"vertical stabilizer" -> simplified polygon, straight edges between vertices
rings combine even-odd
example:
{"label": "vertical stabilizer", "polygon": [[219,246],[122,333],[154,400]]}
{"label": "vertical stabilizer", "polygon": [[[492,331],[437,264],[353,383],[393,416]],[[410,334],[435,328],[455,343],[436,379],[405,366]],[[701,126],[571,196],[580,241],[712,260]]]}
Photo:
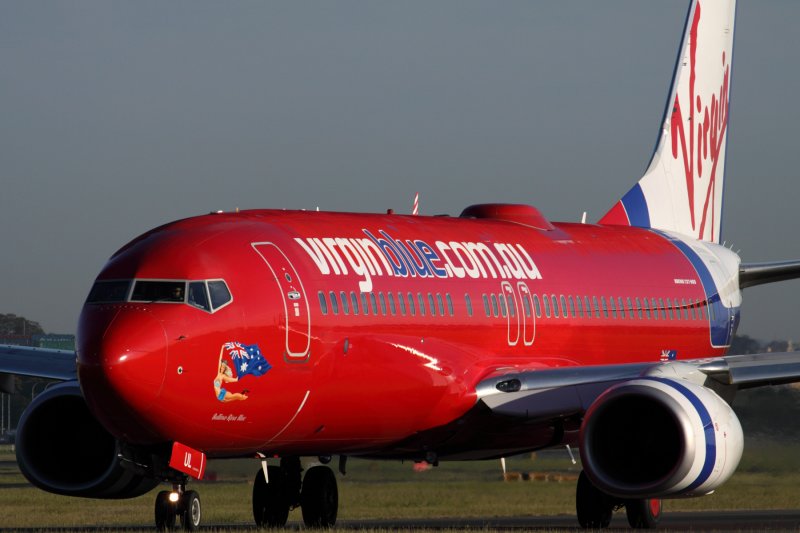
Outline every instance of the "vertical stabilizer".
{"label": "vertical stabilizer", "polygon": [[598,223],[605,224],[630,225],[677,232],[700,240],[719,242],[724,180],[725,154],[729,113],[729,95],[735,15],[735,0],[694,0],[690,6],[670,92],[661,127],[661,134],[651,161],[643,177]]}

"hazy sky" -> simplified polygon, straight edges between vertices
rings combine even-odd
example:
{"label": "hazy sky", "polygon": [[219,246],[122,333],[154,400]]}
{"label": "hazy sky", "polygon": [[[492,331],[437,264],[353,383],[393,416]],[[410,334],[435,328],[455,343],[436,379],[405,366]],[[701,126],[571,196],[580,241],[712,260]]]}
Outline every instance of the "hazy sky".
{"label": "hazy sky", "polygon": [[[271,207],[361,211],[410,210],[414,191],[421,191],[421,212],[458,214],[469,203],[520,202],[536,205],[551,219],[577,221],[584,210],[594,222],[639,178],[649,160],[658,131],[687,5],[685,0],[527,1],[478,1],[458,0],[302,2],[136,1],[124,2],[3,0],[0,6],[0,311],[26,315],[53,332],[74,332],[79,310],[93,280],[111,253],[136,235],[167,221],[220,209]],[[733,68],[723,236],[748,262],[800,257],[797,215],[800,187],[797,169],[800,79],[797,31],[800,3],[795,0],[739,0]],[[747,289],[740,332],[761,338],[800,338],[800,281]]]}

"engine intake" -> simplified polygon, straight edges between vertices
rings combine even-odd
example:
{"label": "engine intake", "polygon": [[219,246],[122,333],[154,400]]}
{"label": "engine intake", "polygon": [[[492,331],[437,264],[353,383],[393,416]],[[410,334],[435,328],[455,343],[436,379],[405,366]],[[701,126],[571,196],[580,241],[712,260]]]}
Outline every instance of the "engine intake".
{"label": "engine intake", "polygon": [[741,425],[729,405],[710,389],[687,381],[652,377],[647,377],[615,385],[598,398],[587,411],[581,430],[580,449],[584,469],[594,484],[608,494],[622,498],[659,498],[703,495],[712,491],[727,480],[735,470],[742,455],[743,437]]}
{"label": "engine intake", "polygon": [[122,467],[118,457],[117,442],[90,413],[76,382],[68,382],[51,387],[35,398],[22,415],[16,435],[16,448],[17,462],[24,476],[34,485],[46,491],[62,495],[112,499],[136,497],[149,491],[158,484],[158,480],[143,477]]}

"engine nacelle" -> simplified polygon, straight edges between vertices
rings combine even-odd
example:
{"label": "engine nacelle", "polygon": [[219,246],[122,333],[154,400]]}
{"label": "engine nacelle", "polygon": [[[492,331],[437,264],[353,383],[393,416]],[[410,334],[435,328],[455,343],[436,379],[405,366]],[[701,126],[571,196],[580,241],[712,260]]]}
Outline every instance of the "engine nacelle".
{"label": "engine nacelle", "polygon": [[728,404],[710,389],[685,380],[654,377],[644,377],[615,385],[598,397],[588,410],[581,427],[580,450],[584,470],[595,485],[603,491],[620,498],[659,498],[703,495],[713,491],[730,477],[738,465],[743,450],[743,433],[738,419]]}
{"label": "engine nacelle", "polygon": [[43,490],[62,495],[111,499],[136,497],[149,491],[158,484],[158,480],[143,477],[122,467],[118,458],[117,442],[90,413],[76,382],[68,382],[51,387],[35,398],[22,415],[16,434],[16,456],[20,469],[29,482]]}

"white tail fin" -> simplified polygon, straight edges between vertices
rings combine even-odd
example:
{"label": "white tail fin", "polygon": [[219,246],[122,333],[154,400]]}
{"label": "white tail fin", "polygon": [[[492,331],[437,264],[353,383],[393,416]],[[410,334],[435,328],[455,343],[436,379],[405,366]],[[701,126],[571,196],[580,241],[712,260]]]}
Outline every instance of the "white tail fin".
{"label": "white tail fin", "polygon": [[641,180],[600,220],[601,224],[629,225],[673,231],[702,240],[719,243],[724,179],[725,153],[729,112],[729,96],[736,0],[694,0],[690,6],[659,140],[650,164]]}

